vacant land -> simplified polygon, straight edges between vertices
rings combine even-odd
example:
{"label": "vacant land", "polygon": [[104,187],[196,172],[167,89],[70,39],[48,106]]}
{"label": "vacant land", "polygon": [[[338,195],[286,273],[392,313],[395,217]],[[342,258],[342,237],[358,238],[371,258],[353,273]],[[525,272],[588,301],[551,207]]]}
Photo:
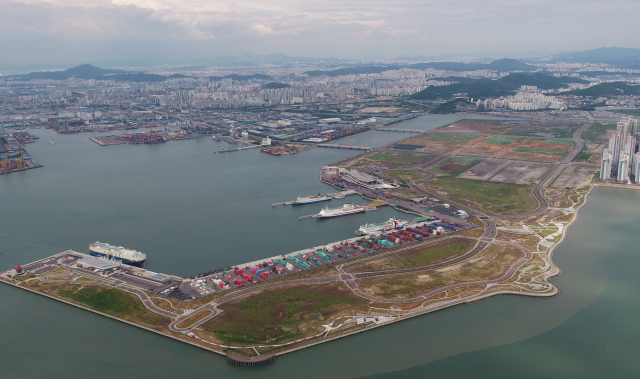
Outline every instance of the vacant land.
{"label": "vacant land", "polygon": [[560,121],[512,120],[461,120],[439,130],[443,132],[451,132],[471,134],[487,134],[509,136],[523,136],[553,138],[570,138],[575,130],[581,125],[580,123]]}
{"label": "vacant land", "polygon": [[196,329],[205,336],[221,343],[243,346],[255,344],[277,344],[296,340],[322,331],[321,324],[330,322],[333,318],[349,314],[355,314],[356,310],[364,311],[368,301],[355,295],[343,283],[333,283],[318,285],[302,285],[286,288],[270,290],[219,306],[225,311],[220,315]]}
{"label": "vacant land", "polygon": [[360,289],[367,293],[385,298],[398,299],[414,297],[435,289],[457,283],[496,279],[505,273],[524,254],[519,250],[509,246],[493,243],[485,250],[473,258],[451,267],[419,273],[405,274],[379,278],[357,280]]}
{"label": "vacant land", "polygon": [[183,328],[188,327],[212,314],[212,312],[208,310],[205,310],[198,312],[190,316],[186,319],[177,324],[176,327],[181,328]]}
{"label": "vacant land", "polygon": [[581,138],[588,141],[607,141],[607,131],[611,130],[615,130],[618,126],[614,123],[603,123],[595,122],[592,126],[582,133]]}
{"label": "vacant land", "polygon": [[457,176],[478,164],[483,160],[478,158],[460,157],[452,157],[452,158],[437,166],[431,169],[432,171],[436,173],[453,177]]}
{"label": "vacant land", "polygon": [[521,139],[522,138],[516,137],[500,136],[496,136],[487,139],[483,141],[483,143],[488,144],[493,144],[508,145],[517,141]]}
{"label": "vacant land", "polygon": [[361,162],[366,163],[372,163],[378,166],[394,169],[401,168],[410,168],[419,166],[425,163],[434,157],[434,154],[412,152],[382,151],[383,152],[378,152],[367,157]]}
{"label": "vacant land", "polygon": [[528,186],[508,183],[489,182],[474,180],[449,178],[445,177],[438,177],[437,179],[420,184],[424,189],[443,197],[492,214],[515,214],[524,213],[533,210],[537,207],[537,203],[529,194],[532,186]]}
{"label": "vacant land", "polygon": [[170,319],[147,310],[137,296],[117,289],[108,288],[97,285],[82,285],[63,284],[59,285],[51,285],[39,286],[33,289],[38,290],[57,297],[74,302],[100,312],[108,314],[122,319],[158,329],[162,329],[169,325]]}
{"label": "vacant land", "polygon": [[466,143],[478,138],[478,135],[471,134],[457,133],[452,133],[430,132],[432,133],[427,133],[417,138],[423,140],[434,141],[447,142]]}
{"label": "vacant land", "polygon": [[454,258],[470,250],[475,244],[475,240],[464,238],[454,238],[432,244],[392,254],[376,259],[350,265],[344,266],[345,271],[350,273],[375,271],[423,266],[440,261],[443,261]]}
{"label": "vacant land", "polygon": [[528,184],[542,176],[549,166],[549,164],[528,162],[500,160],[488,159],[459,175],[458,178],[467,179],[483,180],[519,184]]}
{"label": "vacant land", "polygon": [[573,165],[562,172],[564,173],[554,181],[552,187],[556,188],[577,189],[588,187],[593,180],[595,176],[599,171],[599,169],[594,167],[588,167]]}

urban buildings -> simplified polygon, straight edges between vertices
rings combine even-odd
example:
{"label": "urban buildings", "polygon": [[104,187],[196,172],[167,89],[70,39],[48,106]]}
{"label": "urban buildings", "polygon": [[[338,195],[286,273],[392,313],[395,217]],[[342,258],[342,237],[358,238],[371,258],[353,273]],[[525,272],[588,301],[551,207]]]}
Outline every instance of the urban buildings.
{"label": "urban buildings", "polygon": [[608,149],[603,149],[601,167],[600,180],[607,180],[611,177],[612,166],[615,165],[617,174],[616,179],[619,182],[628,183],[631,177],[635,183],[640,182],[639,172],[640,158],[640,154],[636,153],[637,149],[637,120],[627,117],[623,117],[617,124],[616,129],[609,132],[609,138]]}

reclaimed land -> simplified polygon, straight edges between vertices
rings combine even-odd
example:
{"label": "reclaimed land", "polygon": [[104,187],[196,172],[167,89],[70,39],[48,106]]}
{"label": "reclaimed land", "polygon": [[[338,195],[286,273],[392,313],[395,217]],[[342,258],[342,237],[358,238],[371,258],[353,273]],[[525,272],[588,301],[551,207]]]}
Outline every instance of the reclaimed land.
{"label": "reclaimed land", "polygon": [[319,326],[343,315],[350,315],[357,311],[365,311],[368,301],[355,295],[343,283],[329,283],[318,285],[300,285],[258,293],[234,302],[226,303],[218,308],[225,310],[222,315],[202,325],[197,331],[203,337],[209,337],[212,341],[228,345],[243,346],[286,343],[316,334],[324,330]]}
{"label": "reclaimed land", "polygon": [[393,299],[412,298],[429,291],[459,283],[491,280],[499,277],[513,264],[523,257],[522,252],[514,247],[493,243],[483,252],[469,260],[450,267],[416,273],[396,275],[372,279],[361,279],[357,280],[359,288],[369,294]]}
{"label": "reclaimed land", "polygon": [[442,262],[456,257],[470,250],[475,244],[475,240],[459,237],[441,240],[430,245],[417,247],[402,251],[392,253],[388,255],[359,262],[345,266],[345,271],[349,273],[355,273],[376,271],[423,266],[433,263]]}
{"label": "reclaimed land", "polygon": [[533,210],[537,207],[537,203],[530,194],[532,186],[521,185],[508,183],[491,182],[467,179],[459,179],[444,177],[438,177],[436,179],[420,183],[420,187],[439,196],[441,196],[463,204],[472,208],[479,209],[490,214],[499,215],[503,215],[525,213]]}

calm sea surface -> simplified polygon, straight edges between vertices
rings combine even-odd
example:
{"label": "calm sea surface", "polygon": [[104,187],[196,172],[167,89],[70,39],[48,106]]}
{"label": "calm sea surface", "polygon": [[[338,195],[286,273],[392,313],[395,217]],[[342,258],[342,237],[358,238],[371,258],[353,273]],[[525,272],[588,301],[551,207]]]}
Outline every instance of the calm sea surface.
{"label": "calm sea surface", "polygon": [[[6,285],[0,285],[0,378],[165,378],[230,375],[236,378],[255,377],[355,378],[373,375],[383,377],[640,377],[640,363],[636,356],[640,348],[640,256],[640,191],[598,188],[593,191],[576,224],[570,228],[567,240],[553,255],[563,274],[553,279],[561,294],[549,299],[500,296],[469,305],[462,305],[279,357],[274,364],[249,370],[230,365],[218,355]],[[61,136],[44,129],[32,131],[41,139],[27,148],[44,167],[0,177],[0,271],[69,249],[87,253],[89,243],[97,240],[138,249],[148,254],[147,269],[182,276],[280,254],[350,237],[361,224],[407,215],[388,209],[324,221],[297,218],[319,211],[326,203],[297,207],[271,207],[271,203],[292,200],[299,195],[331,192],[335,189],[318,182],[319,166],[352,155],[353,151],[316,148],[294,156],[274,157],[255,150],[218,154],[212,152],[230,145],[205,138],[157,145],[101,147],[88,140],[89,134]],[[371,132],[344,141],[353,145],[378,146],[410,135],[390,132]],[[397,127],[426,130],[457,120],[450,115],[411,120]],[[363,201],[352,196],[329,205]]]}

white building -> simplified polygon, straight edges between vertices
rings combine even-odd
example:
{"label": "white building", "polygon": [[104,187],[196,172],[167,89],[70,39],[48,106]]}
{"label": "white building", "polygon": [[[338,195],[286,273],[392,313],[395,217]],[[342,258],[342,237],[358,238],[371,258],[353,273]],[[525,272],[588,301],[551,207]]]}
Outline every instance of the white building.
{"label": "white building", "polygon": [[608,180],[611,176],[611,171],[612,157],[609,150],[607,149],[603,149],[602,152],[602,157],[600,175],[600,181],[604,181]]}

